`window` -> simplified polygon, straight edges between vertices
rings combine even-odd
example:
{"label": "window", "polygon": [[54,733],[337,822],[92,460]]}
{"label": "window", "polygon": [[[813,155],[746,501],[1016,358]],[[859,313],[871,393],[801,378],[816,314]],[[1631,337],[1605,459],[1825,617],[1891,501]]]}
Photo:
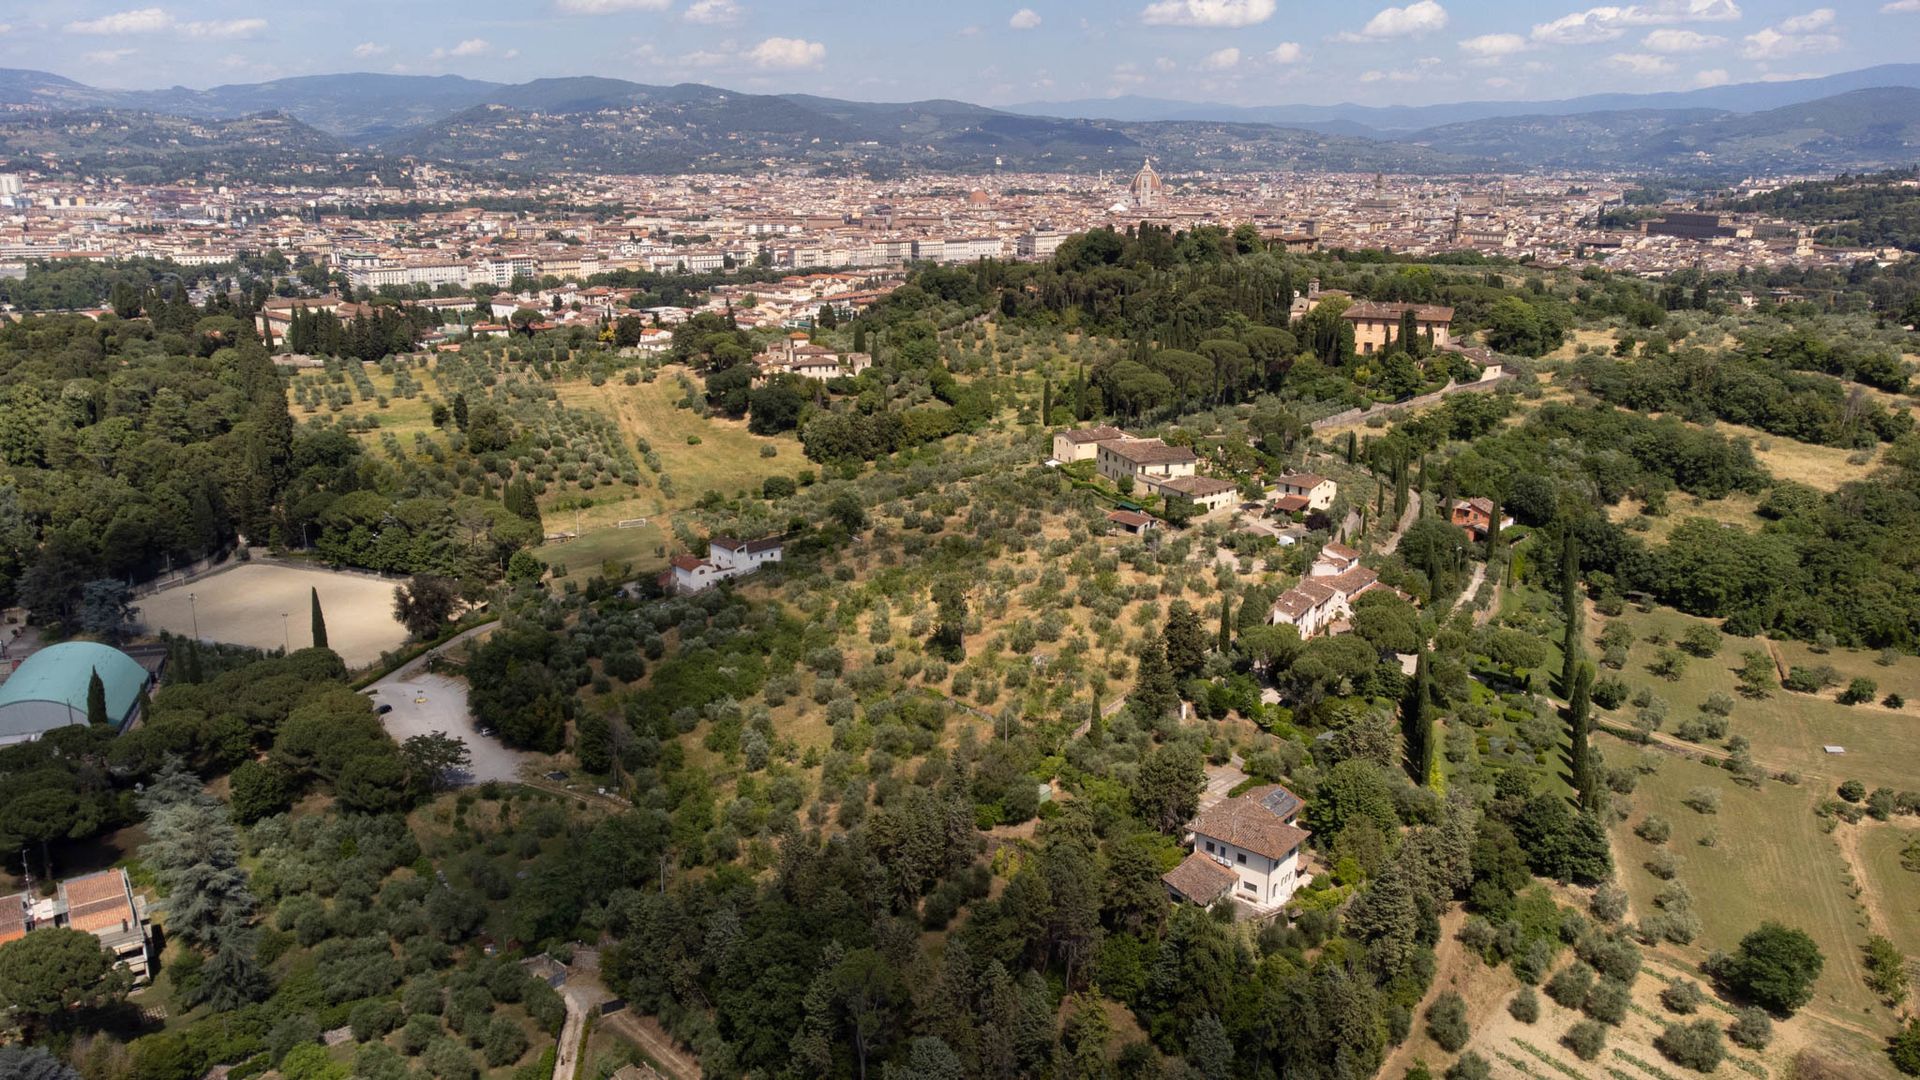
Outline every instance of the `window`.
{"label": "window", "polygon": [[1247,891],[1256,895],[1257,897],[1257,886],[1251,882],[1242,882],[1243,886]]}
{"label": "window", "polygon": [[1238,864],[1245,865],[1247,861],[1245,853],[1243,852],[1237,854]]}
{"label": "window", "polygon": [[1210,854],[1215,852],[1215,844],[1210,840],[1205,841],[1205,850]]}

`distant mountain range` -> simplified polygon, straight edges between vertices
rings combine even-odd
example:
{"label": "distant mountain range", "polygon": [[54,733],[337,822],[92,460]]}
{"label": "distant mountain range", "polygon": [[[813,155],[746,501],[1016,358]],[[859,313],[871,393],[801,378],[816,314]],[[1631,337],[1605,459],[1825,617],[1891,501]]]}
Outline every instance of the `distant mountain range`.
{"label": "distant mountain range", "polygon": [[1738,113],[1766,111],[1864,89],[1888,87],[1920,87],[1920,63],[1882,65],[1828,76],[1783,81],[1734,84],[1677,92],[1600,94],[1544,101],[1475,101],[1417,106],[1306,105],[1242,106],[1130,96],[1010,105],[1005,110],[1028,115],[1125,121],[1166,121],[1199,120],[1283,125],[1369,137],[1386,137],[1470,121],[1519,116],[1561,116],[1587,113],[1702,109]]}
{"label": "distant mountain range", "polygon": [[[875,104],[814,96],[747,94],[699,84],[655,86],[593,76],[504,84],[447,76],[338,74],[193,89],[109,90],[39,71],[0,69],[0,156],[165,171],[170,162],[217,169],[227,140],[245,163],[280,167],[302,154],[375,164],[399,156],[519,173],[565,170],[742,172],[785,163],[831,172],[1129,171],[1149,155],[1170,172],[1320,169],[1432,173],[1493,169],[1559,168],[1709,175],[1872,168],[1920,161],[1920,64],[1890,65],[1816,79],[1719,87],[1671,94],[1602,95],[1551,102],[1483,102],[1383,108],[1348,105],[1251,108],[1131,98],[995,109],[949,100]],[[176,127],[182,119],[204,122],[202,129]],[[142,124],[165,136],[142,138]]]}

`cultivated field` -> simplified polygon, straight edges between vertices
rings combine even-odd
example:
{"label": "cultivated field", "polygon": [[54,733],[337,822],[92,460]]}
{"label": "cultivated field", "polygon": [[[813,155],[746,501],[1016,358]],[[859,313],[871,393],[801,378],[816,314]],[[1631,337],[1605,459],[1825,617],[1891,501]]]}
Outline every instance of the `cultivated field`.
{"label": "cultivated field", "polygon": [[204,640],[270,649],[311,646],[310,590],[318,589],[330,645],[350,667],[366,666],[405,641],[406,631],[393,615],[393,581],[366,575],[254,562],[191,583],[163,590],[138,602],[138,620],[150,631],[192,636],[197,619],[198,633]]}

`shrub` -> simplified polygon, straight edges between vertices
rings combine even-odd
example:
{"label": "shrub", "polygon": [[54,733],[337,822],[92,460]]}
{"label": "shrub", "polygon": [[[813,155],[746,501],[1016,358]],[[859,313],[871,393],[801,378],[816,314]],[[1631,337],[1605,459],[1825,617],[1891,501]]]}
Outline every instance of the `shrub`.
{"label": "shrub", "polygon": [[1872,701],[1877,693],[1877,683],[1872,679],[1863,676],[1853,678],[1837,698],[1842,705],[1853,705]]}
{"label": "shrub", "polygon": [[1679,642],[1680,647],[1692,655],[1703,658],[1708,658],[1717,654],[1721,647],[1721,635],[1715,628],[1704,624],[1694,624],[1684,633]]}
{"label": "shrub", "polygon": [[1490,1065],[1485,1059],[1476,1053],[1471,1051],[1462,1055],[1444,1074],[1444,1080],[1490,1080],[1492,1073]]}
{"label": "shrub", "polygon": [[1635,828],[1636,835],[1651,844],[1666,844],[1671,836],[1671,824],[1665,819],[1655,815],[1650,815],[1641,821]]}
{"label": "shrub", "polygon": [[1582,1007],[1584,1012],[1594,1019],[1617,1026],[1624,1020],[1630,1004],[1630,995],[1626,984],[1610,979],[1602,979],[1596,983],[1588,994]]}
{"label": "shrub", "polygon": [[1592,1020],[1583,1020],[1575,1023],[1560,1040],[1570,1051],[1583,1060],[1592,1061],[1597,1059],[1605,1045],[1606,1037],[1606,1027]]}
{"label": "shrub", "polygon": [[1756,1050],[1764,1049],[1770,1042],[1772,1037],[1772,1020],[1765,1011],[1756,1007],[1747,1007],[1739,1010],[1733,1023],[1727,1030],[1730,1040],[1743,1047]]}
{"label": "shrub", "polygon": [[1706,786],[1697,786],[1690,789],[1682,800],[1683,804],[1701,814],[1717,814],[1720,802],[1720,793],[1718,789]]}
{"label": "shrub", "polygon": [[1836,793],[1843,799],[1850,803],[1860,803],[1866,796],[1867,790],[1862,782],[1856,779],[1849,779],[1840,784]]}
{"label": "shrub", "polygon": [[1669,984],[1660,992],[1660,999],[1664,1007],[1673,1012],[1683,1015],[1691,1015],[1705,1002],[1705,995],[1698,985],[1690,980],[1681,979]]}
{"label": "shrub", "polygon": [[1546,984],[1545,991],[1549,998],[1566,1008],[1579,1008],[1586,999],[1594,983],[1593,969],[1583,962],[1576,961],[1556,973]]}
{"label": "shrub", "polygon": [[1655,1040],[1655,1046],[1670,1060],[1679,1065],[1704,1073],[1713,1071],[1725,1057],[1725,1048],[1719,1028],[1714,1021],[1702,1018],[1683,1024],[1677,1023],[1669,1025]]}
{"label": "shrub", "polygon": [[1465,1046],[1470,1037],[1466,1006],[1463,998],[1456,992],[1449,991],[1441,994],[1427,1012],[1427,1032],[1441,1048],[1451,1053]]}
{"label": "shrub", "polygon": [[1537,1022],[1540,1014],[1540,1005],[1537,993],[1531,987],[1523,986],[1514,995],[1508,1004],[1508,1011],[1513,1018],[1523,1023],[1530,1024]]}
{"label": "shrub", "polygon": [[1824,958],[1815,942],[1805,932],[1772,922],[1766,922],[1742,938],[1736,953],[1715,964],[1711,973],[1743,997],[1776,1013],[1789,1014],[1811,999],[1813,983],[1823,968]]}
{"label": "shrub", "polygon": [[1595,891],[1590,903],[1590,909],[1594,917],[1606,923],[1617,923],[1625,914],[1629,899],[1623,888],[1609,882],[1601,885]]}
{"label": "shrub", "polygon": [[1629,691],[1626,682],[1616,677],[1608,677],[1598,680],[1593,686],[1591,692],[1591,701],[1602,708],[1610,710],[1618,708],[1627,699]]}

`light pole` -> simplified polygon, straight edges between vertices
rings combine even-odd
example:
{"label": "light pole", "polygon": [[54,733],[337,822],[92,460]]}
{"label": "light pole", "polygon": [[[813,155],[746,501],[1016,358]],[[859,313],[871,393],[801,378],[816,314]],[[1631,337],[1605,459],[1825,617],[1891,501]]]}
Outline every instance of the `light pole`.
{"label": "light pole", "polygon": [[190,591],[188,596],[192,618],[192,622],[193,634],[196,641],[199,639],[199,635],[197,621],[197,610],[196,597],[194,593]]}

